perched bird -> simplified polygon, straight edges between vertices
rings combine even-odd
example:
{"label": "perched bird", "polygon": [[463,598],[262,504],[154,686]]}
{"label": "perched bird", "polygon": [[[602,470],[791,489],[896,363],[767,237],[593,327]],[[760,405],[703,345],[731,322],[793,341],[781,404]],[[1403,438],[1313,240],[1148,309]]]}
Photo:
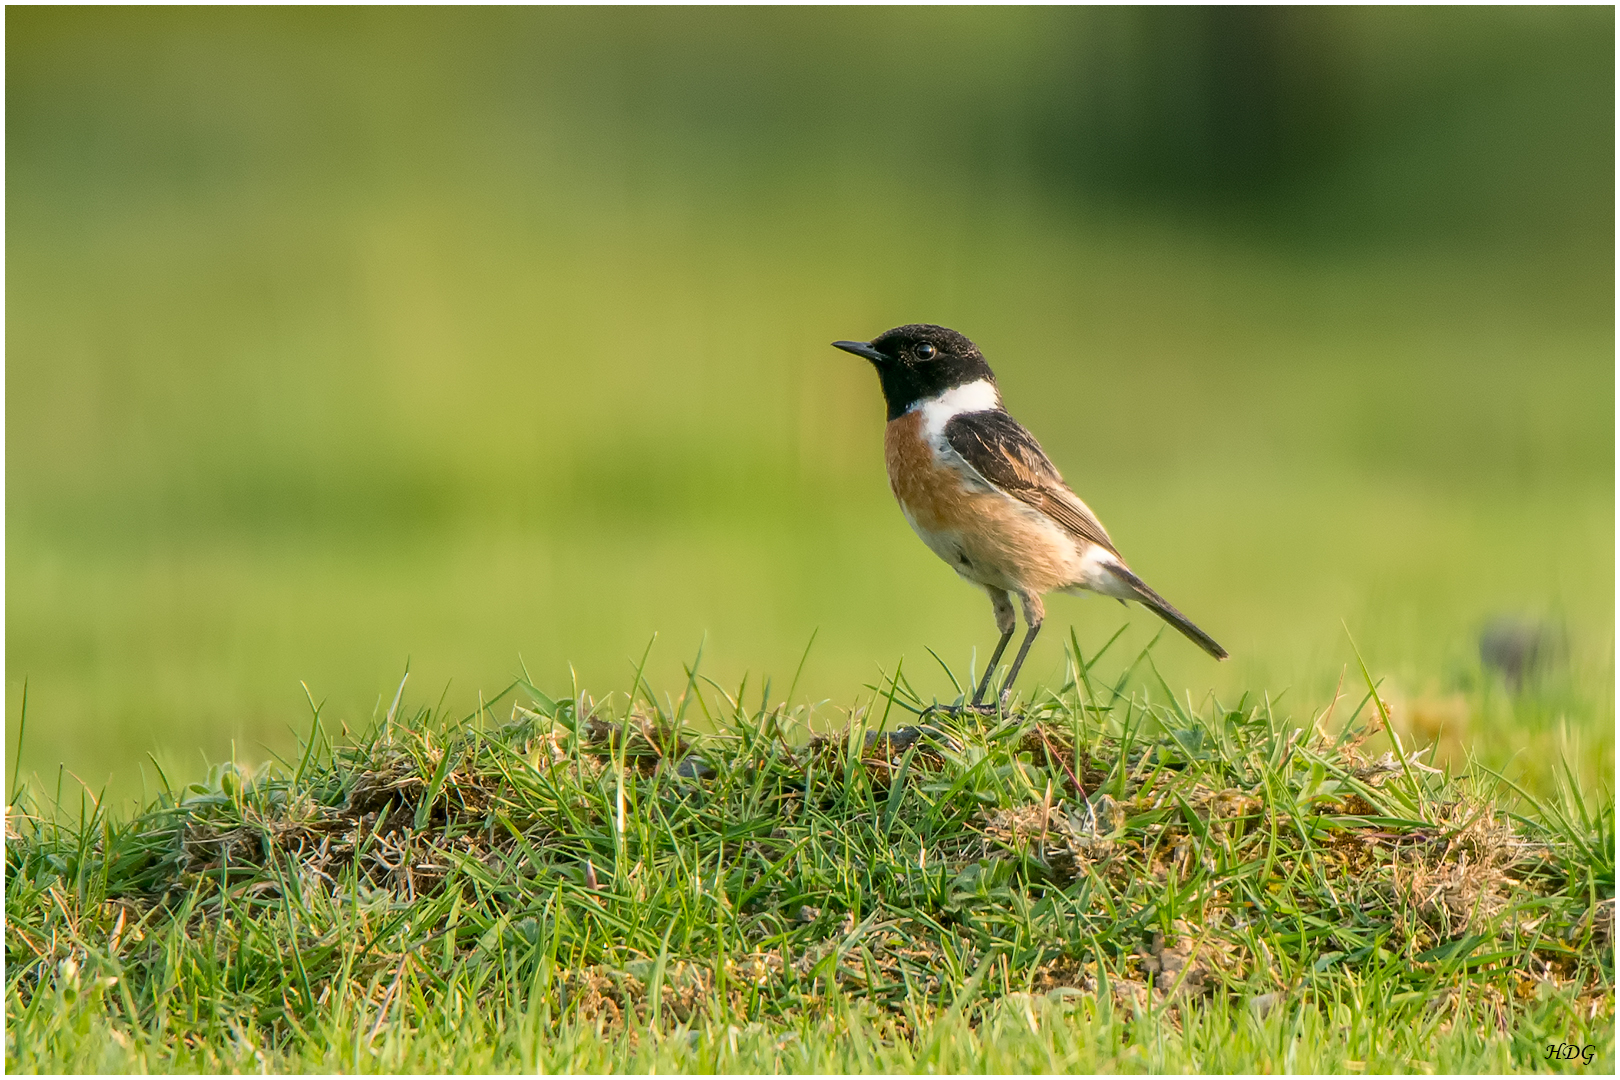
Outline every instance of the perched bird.
{"label": "perched bird", "polygon": [[1067,485],[1032,435],[1004,409],[993,373],[977,347],[962,334],[937,325],[915,324],[893,328],[868,342],[836,341],[833,346],[869,360],[876,368],[887,405],[885,453],[890,486],[906,518],[927,546],[964,578],[988,591],[1001,637],[969,707],[978,709],[1017,623],[1010,593],[1019,597],[1028,629],[1002,689],[1006,696],[1044,620],[1043,593],[1087,590],[1143,604],[1218,660],[1228,656],[1225,650],[1132,572],[1093,513]]}

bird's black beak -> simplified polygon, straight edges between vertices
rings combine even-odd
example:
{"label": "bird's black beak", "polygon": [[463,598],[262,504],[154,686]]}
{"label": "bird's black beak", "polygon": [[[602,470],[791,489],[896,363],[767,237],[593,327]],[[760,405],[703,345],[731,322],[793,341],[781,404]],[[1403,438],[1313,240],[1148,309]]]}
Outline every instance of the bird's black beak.
{"label": "bird's black beak", "polygon": [[875,364],[882,364],[887,362],[891,359],[868,343],[851,341],[834,341],[832,346],[864,358]]}

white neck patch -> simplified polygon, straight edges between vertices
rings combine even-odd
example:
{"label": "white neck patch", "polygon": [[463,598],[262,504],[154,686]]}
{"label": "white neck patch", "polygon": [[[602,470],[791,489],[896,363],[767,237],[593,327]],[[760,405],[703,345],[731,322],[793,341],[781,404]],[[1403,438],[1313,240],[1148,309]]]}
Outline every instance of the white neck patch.
{"label": "white neck patch", "polygon": [[940,438],[946,425],[956,415],[994,410],[1002,405],[994,382],[983,379],[948,389],[936,397],[919,402],[912,410],[921,410],[924,437],[932,441]]}

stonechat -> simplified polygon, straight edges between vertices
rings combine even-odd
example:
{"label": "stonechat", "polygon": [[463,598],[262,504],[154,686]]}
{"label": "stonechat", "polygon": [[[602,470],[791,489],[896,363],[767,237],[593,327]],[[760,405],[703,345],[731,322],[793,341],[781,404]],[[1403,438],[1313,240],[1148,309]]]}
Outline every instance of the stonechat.
{"label": "stonechat", "polygon": [[988,592],[1001,636],[969,707],[978,709],[1017,623],[1011,595],[1017,595],[1028,629],[1002,688],[1005,699],[1044,620],[1044,593],[1088,591],[1144,605],[1216,659],[1229,655],[1220,645],[1138,577],[1126,564],[1098,519],[1065,482],[1033,436],[1004,409],[994,375],[979,349],[963,334],[937,325],[915,324],[893,328],[868,342],[836,341],[833,346],[869,360],[876,369],[887,406],[885,456],[890,486],[908,522],[927,546],[963,578]]}

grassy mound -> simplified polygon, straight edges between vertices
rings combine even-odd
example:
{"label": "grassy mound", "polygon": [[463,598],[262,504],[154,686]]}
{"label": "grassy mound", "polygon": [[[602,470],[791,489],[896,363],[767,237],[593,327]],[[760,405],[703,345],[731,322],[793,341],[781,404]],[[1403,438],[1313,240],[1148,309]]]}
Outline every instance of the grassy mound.
{"label": "grassy mound", "polygon": [[1287,721],[1263,700],[1195,707],[1167,693],[1124,692],[1144,656],[1110,683],[1079,661],[1068,684],[1001,715],[952,715],[924,709],[897,674],[840,731],[809,737],[809,709],[724,693],[694,675],[679,698],[660,701],[637,677],[632,695],[552,701],[520,680],[506,703],[460,719],[396,707],[368,739],[329,742],[317,715],[301,759],[249,771],[222,764],[207,784],[165,794],[125,821],[91,805],[73,822],[11,805],[6,826],[7,1069],[680,1070],[1613,1070],[1613,797],[1594,809],[1571,786],[1549,802],[1431,769],[1399,748],[1375,752],[1383,707],[1370,692],[1355,714]]}

